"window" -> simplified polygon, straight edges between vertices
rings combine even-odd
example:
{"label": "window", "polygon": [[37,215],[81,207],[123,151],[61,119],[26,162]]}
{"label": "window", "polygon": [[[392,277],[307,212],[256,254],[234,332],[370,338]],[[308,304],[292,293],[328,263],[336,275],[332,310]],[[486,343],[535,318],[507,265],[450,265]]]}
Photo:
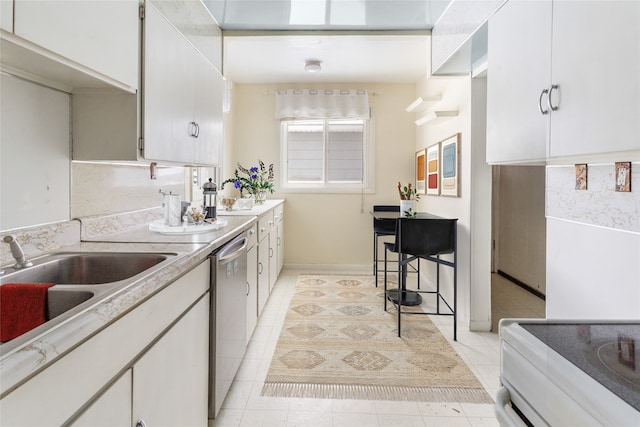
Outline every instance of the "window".
{"label": "window", "polygon": [[373,192],[373,145],[369,130],[370,120],[360,119],[311,119],[309,120],[283,120],[281,125],[283,165],[282,178],[283,189],[318,192]]}

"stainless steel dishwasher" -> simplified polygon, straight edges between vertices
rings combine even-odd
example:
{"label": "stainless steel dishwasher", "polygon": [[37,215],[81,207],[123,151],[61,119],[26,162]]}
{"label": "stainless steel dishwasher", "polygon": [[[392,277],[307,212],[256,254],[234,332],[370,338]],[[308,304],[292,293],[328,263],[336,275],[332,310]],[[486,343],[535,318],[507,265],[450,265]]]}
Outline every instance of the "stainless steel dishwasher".
{"label": "stainless steel dishwasher", "polygon": [[214,419],[218,414],[221,406],[244,356],[247,344],[246,329],[247,262],[247,242],[246,232],[242,232],[212,254],[211,275],[210,345],[209,352],[210,363],[209,370],[209,419]]}

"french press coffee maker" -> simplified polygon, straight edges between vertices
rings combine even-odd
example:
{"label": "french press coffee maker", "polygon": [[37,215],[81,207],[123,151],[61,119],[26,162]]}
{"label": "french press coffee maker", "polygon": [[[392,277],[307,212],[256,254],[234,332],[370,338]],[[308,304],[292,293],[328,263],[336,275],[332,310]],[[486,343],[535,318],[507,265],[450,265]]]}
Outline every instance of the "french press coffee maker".
{"label": "french press coffee maker", "polygon": [[207,182],[202,186],[204,199],[203,202],[203,208],[206,213],[205,219],[216,218],[216,210],[217,186],[213,181],[212,183],[212,178],[209,178],[209,182]]}

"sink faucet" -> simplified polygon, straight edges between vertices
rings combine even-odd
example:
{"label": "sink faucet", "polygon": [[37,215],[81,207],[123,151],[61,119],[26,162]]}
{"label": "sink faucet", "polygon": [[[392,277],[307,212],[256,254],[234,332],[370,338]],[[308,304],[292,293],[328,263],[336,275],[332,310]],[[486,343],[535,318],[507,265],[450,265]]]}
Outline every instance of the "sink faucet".
{"label": "sink faucet", "polygon": [[20,269],[32,266],[34,264],[27,260],[22,249],[19,244],[15,237],[16,236],[8,235],[3,238],[4,242],[9,244],[12,255],[16,261],[16,264],[12,267],[15,269]]}

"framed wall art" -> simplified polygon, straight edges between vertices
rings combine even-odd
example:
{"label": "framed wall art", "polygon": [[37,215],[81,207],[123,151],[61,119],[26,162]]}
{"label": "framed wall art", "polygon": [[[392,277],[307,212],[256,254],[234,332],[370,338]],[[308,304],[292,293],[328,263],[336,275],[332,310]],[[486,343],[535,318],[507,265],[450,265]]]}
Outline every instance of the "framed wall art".
{"label": "framed wall art", "polygon": [[458,197],[460,193],[459,179],[460,173],[460,133],[458,133],[440,142],[441,172],[440,195]]}
{"label": "framed wall art", "polygon": [[426,149],[426,178],[427,184],[426,193],[429,195],[439,195],[440,193],[439,180],[440,182],[439,171],[439,154],[440,148],[439,143]]}
{"label": "framed wall art", "polygon": [[587,190],[588,180],[588,168],[587,164],[575,164],[575,190]]}
{"label": "framed wall art", "polygon": [[631,162],[615,162],[615,192],[631,192]]}
{"label": "framed wall art", "polygon": [[426,150],[417,151],[416,156],[416,166],[415,164],[416,172],[416,191],[420,194],[425,194],[426,186],[425,175],[426,171],[425,166],[425,162]]}

